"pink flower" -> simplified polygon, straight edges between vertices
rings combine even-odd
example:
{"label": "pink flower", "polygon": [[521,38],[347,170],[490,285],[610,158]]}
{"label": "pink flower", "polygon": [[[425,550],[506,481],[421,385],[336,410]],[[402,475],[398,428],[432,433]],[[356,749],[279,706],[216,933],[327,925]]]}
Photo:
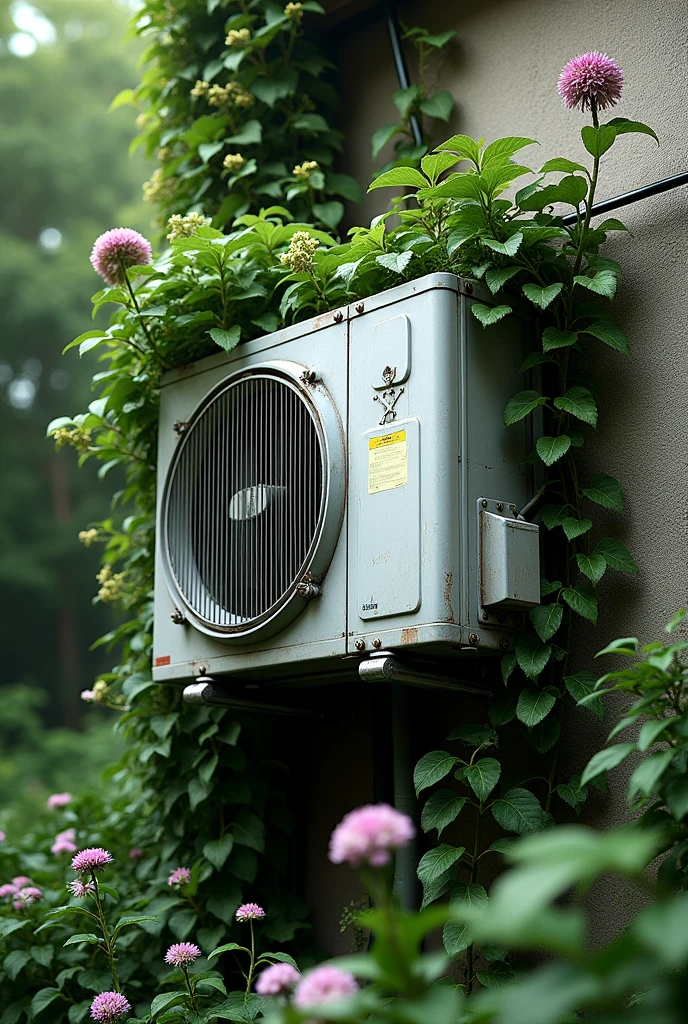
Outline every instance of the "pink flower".
{"label": "pink flower", "polygon": [[251,920],[259,919],[265,917],[265,910],[255,903],[248,903],[240,906],[237,910],[235,915],[236,919],[241,922]]}
{"label": "pink flower", "polygon": [[258,977],[255,988],[258,995],[265,996],[287,995],[301,977],[300,972],[289,963],[276,963],[264,969]]}
{"label": "pink flower", "polygon": [[179,867],[172,871],[168,879],[168,886],[180,886],[189,883],[191,879],[191,870],[185,867]]}
{"label": "pink flower", "polygon": [[72,881],[66,886],[73,897],[79,898],[83,898],[96,891],[96,887],[92,881],[85,883],[78,881]]}
{"label": "pink flower", "polygon": [[115,228],[99,236],[94,243],[90,261],[97,273],[111,286],[123,283],[125,279],[125,271],[130,267],[150,264],[152,260],[152,249],[150,243],[137,231],[127,228]]}
{"label": "pink flower", "polygon": [[294,1006],[298,1009],[310,1009],[315,1008],[324,1003],[328,1003],[354,995],[358,990],[357,982],[352,974],[335,967],[324,965],[309,972],[299,983],[296,989],[294,999]]}
{"label": "pink flower", "polygon": [[72,798],[71,794],[67,793],[55,793],[48,797],[47,806],[51,809],[60,808],[66,806],[71,802]]}
{"label": "pink flower", "polygon": [[86,689],[80,692],[80,698],[86,702],[94,702],[96,699],[96,692],[92,689]]}
{"label": "pink flower", "polygon": [[0,885],[0,899],[7,899],[13,896],[17,893],[17,886],[11,883],[7,883]]}
{"label": "pink flower", "polygon": [[133,860],[138,860],[144,856],[144,851],[138,848],[132,848],[129,852],[129,858]]}
{"label": "pink flower", "polygon": [[0,829],[0,842],[4,842],[5,841],[7,837],[5,832],[4,831]]}
{"label": "pink flower", "polygon": [[558,90],[566,107],[570,109],[580,108],[583,112],[594,105],[598,111],[615,105],[620,97],[624,79],[621,70],[613,59],[597,51],[591,51],[578,56],[567,63],[560,74],[558,81]]}
{"label": "pink flower", "polygon": [[40,901],[43,897],[42,891],[36,887],[28,886],[20,889],[16,894],[16,898],[20,905],[20,906],[27,905]]}
{"label": "pink flower", "polygon": [[100,870],[113,861],[113,858],[110,853],[102,848],[88,848],[75,855],[72,859],[72,869],[77,873],[88,873]]}
{"label": "pink flower", "polygon": [[329,858],[333,863],[347,862],[353,868],[365,863],[377,868],[390,862],[390,851],[404,847],[415,835],[415,828],[411,819],[386,803],[374,805],[367,805],[348,813],[334,830],[330,839]]}
{"label": "pink flower", "polygon": [[65,853],[73,853],[77,848],[76,844],[71,840],[65,837],[58,836],[51,847],[51,852],[55,855],[59,855]]}
{"label": "pink flower", "polygon": [[19,888],[25,885],[31,884],[31,880],[29,877],[20,875],[21,876],[16,876],[11,880],[14,885]]}
{"label": "pink flower", "polygon": [[91,1017],[102,1024],[113,1024],[131,1012],[131,1006],[128,1000],[119,992],[112,991],[99,994],[93,999],[90,1010]]}
{"label": "pink flower", "polygon": [[169,965],[182,968],[186,968],[201,956],[201,951],[199,947],[193,943],[181,942],[170,946],[165,956],[165,962]]}

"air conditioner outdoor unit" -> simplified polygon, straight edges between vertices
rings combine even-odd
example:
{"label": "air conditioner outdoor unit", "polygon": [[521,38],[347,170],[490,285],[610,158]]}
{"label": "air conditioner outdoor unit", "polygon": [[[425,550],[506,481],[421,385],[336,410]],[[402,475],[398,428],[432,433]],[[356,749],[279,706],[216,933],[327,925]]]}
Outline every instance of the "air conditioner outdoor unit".
{"label": "air conditioner outdoor unit", "polygon": [[441,661],[465,650],[500,653],[511,648],[525,610],[539,603],[538,530],[517,515],[532,495],[532,469],[524,459],[533,446],[525,421],[505,430],[502,413],[509,398],[526,386],[518,370],[528,351],[531,324],[514,314],[485,331],[470,312],[471,302],[495,303],[480,284],[437,273],[258,339],[165,375],[161,394],[154,646],[154,679],[187,682],[201,675],[278,682],[328,681],[353,668],[361,656],[381,648]]}

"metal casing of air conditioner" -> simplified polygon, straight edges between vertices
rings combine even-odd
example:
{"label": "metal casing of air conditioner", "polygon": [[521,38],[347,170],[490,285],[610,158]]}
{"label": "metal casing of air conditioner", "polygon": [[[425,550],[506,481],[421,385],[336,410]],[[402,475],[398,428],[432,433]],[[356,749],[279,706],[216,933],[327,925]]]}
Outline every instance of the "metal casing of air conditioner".
{"label": "metal casing of air conditioner", "polygon": [[165,375],[161,387],[153,671],[155,680],[187,682],[201,675],[292,682],[324,682],[346,673],[366,651],[404,649],[421,657],[445,659],[467,650],[500,653],[511,648],[524,611],[538,602],[537,528],[517,517],[533,493],[532,472],[525,458],[533,446],[526,421],[505,430],[503,407],[525,385],[518,370],[529,349],[530,323],[513,314],[485,331],[470,312],[471,302],[495,303],[480,284],[439,272],[255,340]]}

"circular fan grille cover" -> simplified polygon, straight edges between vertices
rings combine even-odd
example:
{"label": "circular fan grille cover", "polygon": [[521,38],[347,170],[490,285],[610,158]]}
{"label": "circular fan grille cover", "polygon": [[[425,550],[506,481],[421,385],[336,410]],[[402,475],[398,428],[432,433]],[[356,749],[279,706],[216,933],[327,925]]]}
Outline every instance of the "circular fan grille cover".
{"label": "circular fan grille cover", "polygon": [[182,439],[168,478],[164,523],[168,564],[175,583],[186,604],[204,624],[221,632],[242,632],[268,616],[288,599],[300,578],[316,540],[324,504],[324,476],[323,449],[314,416],[305,400],[289,381],[266,373],[242,378],[215,396],[195,419]]}

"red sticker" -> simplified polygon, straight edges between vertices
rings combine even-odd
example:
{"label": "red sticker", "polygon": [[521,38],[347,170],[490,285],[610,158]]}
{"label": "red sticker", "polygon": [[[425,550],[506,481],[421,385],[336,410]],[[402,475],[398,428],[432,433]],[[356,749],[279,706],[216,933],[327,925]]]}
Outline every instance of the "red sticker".
{"label": "red sticker", "polygon": [[167,655],[165,656],[155,657],[155,667],[158,667],[170,665],[171,661],[171,656]]}

